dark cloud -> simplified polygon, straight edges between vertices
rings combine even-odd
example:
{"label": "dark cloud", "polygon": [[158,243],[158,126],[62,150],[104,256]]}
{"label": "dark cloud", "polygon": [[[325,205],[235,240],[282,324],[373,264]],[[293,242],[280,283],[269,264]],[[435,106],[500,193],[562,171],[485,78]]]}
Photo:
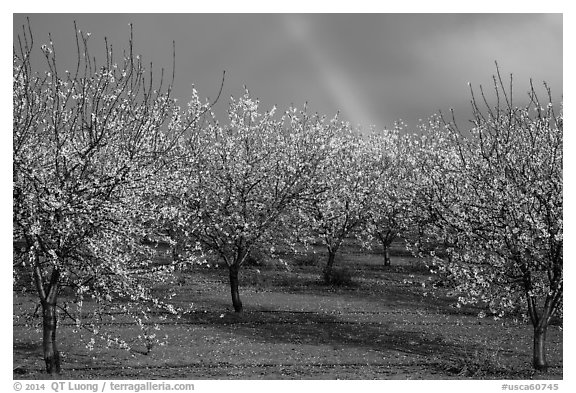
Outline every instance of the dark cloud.
{"label": "dark cloud", "polygon": [[[389,126],[395,119],[402,118],[412,125],[440,109],[455,108],[466,117],[469,97],[467,83],[489,85],[497,60],[504,75],[514,74],[516,90],[521,96],[527,89],[529,79],[549,82],[557,98],[562,96],[562,14],[315,14],[311,15],[223,14],[35,14],[30,17],[38,42],[46,42],[50,30],[64,62],[72,62],[74,54],[73,28],[72,21],[77,20],[79,27],[93,33],[92,40],[95,48],[103,53],[103,37],[107,35],[117,48],[126,47],[130,22],[135,25],[136,51],[157,67],[171,67],[172,40],[176,41],[177,96],[185,100],[194,82],[201,95],[215,97],[223,70],[227,72],[224,97],[241,94],[244,84],[268,107],[276,105],[282,109],[291,103],[299,105],[309,101],[313,109],[330,115],[339,110],[353,122],[374,123],[379,127]],[[15,14],[14,20],[15,31],[24,21],[24,15]],[[226,101],[219,103],[225,112]]]}

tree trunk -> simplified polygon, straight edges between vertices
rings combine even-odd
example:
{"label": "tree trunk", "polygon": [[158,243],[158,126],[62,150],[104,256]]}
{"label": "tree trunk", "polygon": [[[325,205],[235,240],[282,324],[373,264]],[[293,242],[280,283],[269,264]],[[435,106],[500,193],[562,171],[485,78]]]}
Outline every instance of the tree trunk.
{"label": "tree trunk", "polygon": [[240,299],[239,292],[239,281],[238,277],[239,269],[239,265],[235,263],[229,266],[229,274],[232,302],[234,309],[236,313],[242,312],[243,307]]}
{"label": "tree trunk", "polygon": [[389,230],[384,234],[378,230],[377,234],[382,244],[383,248],[384,267],[385,266],[389,266],[391,265],[391,261],[389,253],[389,249],[392,243],[392,242],[396,236],[396,233],[390,230]]}
{"label": "tree trunk", "polygon": [[384,266],[390,266],[391,264],[391,262],[389,252],[389,247],[385,245],[384,248],[383,256],[384,260]]}
{"label": "tree trunk", "polygon": [[46,372],[49,374],[59,374],[61,370],[61,363],[60,354],[57,348],[56,338],[57,322],[57,311],[56,307],[59,288],[59,282],[60,272],[58,268],[54,267],[50,275],[50,279],[46,286],[44,285],[40,260],[38,253],[35,253],[35,264],[33,272],[36,286],[39,296],[43,313],[43,346],[44,358],[46,365]]}
{"label": "tree trunk", "polygon": [[542,371],[546,371],[548,368],[548,364],[546,358],[546,351],[545,346],[547,326],[543,323],[537,325],[534,329],[534,336],[533,359],[533,367],[537,370]]}
{"label": "tree trunk", "polygon": [[49,374],[59,374],[61,370],[61,365],[60,354],[57,348],[56,338],[57,320],[56,302],[42,302],[43,314],[43,346],[44,358],[46,365],[46,372]]}
{"label": "tree trunk", "polygon": [[534,329],[533,344],[533,366],[535,370],[542,371],[547,371],[548,367],[548,363],[546,359],[546,335],[549,322],[551,317],[554,313],[558,304],[559,298],[558,287],[555,283],[553,293],[550,293],[545,300],[542,312],[538,314],[537,306],[538,302],[534,295],[529,293],[533,289],[531,272],[526,268],[523,273],[524,289],[525,289],[529,315]]}
{"label": "tree trunk", "polygon": [[333,268],[333,266],[335,261],[336,251],[334,250],[329,250],[328,255],[327,263],[326,266],[324,270],[324,280],[326,283],[330,283],[332,278]]}
{"label": "tree trunk", "polygon": [[180,256],[179,252],[177,248],[177,245],[173,245],[172,248],[171,252],[172,254],[172,258],[173,262],[179,262],[180,260]]}

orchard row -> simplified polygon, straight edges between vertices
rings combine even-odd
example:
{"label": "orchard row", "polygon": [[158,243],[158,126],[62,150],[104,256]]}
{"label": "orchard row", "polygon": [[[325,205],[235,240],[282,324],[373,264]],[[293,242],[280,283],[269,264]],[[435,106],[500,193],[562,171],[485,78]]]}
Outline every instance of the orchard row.
{"label": "orchard row", "polygon": [[[191,255],[210,254],[221,259],[229,268],[232,303],[237,312],[243,311],[239,291],[239,269],[255,249],[273,253],[319,238],[328,250],[324,276],[329,282],[336,255],[345,238],[354,236],[367,246],[378,240],[386,250],[397,235],[405,237],[412,251],[452,282],[463,303],[482,303],[497,316],[524,306],[534,327],[534,368],[546,369],[545,346],[546,329],[553,315],[561,313],[563,280],[562,113],[554,106],[550,92],[543,103],[531,88],[527,104],[517,108],[499,73],[494,78],[495,104],[490,104],[483,91],[480,104],[472,94],[472,128],[462,130],[438,114],[414,131],[400,125],[390,130],[358,131],[345,122],[293,107],[278,115],[275,108],[264,111],[249,92],[230,102],[228,122],[221,124],[212,113],[213,104],[201,101],[196,90],[184,109],[171,96],[171,83],[153,80],[153,71],[145,69],[140,58],[132,54],[132,42],[118,64],[109,47],[105,62],[98,66],[88,53],[87,34],[77,33],[78,63],[74,71],[59,70],[53,46],[41,46],[48,70],[42,74],[32,69],[33,39],[25,31],[13,59],[13,212],[14,238],[21,246],[15,254],[14,275],[29,277],[29,289],[37,294],[43,313],[43,345],[47,373],[60,372],[60,358],[56,338],[59,307],[80,326],[105,335],[92,321],[84,327],[83,301],[92,298],[99,307],[89,312],[102,316],[113,307],[133,316],[145,331],[148,310],[155,306],[176,314],[184,312],[152,294],[151,286],[169,278],[184,263],[179,259],[159,267],[142,239],[153,233],[163,233],[175,247]],[[58,297],[64,287],[74,289],[74,299]],[[110,343],[127,345],[110,336]]]}

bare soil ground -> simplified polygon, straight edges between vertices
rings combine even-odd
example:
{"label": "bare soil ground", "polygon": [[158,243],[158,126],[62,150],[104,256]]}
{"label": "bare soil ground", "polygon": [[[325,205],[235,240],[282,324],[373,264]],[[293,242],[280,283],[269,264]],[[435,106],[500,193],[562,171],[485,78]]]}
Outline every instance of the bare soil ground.
{"label": "bare soil ground", "polygon": [[[155,347],[147,355],[145,346],[134,339],[140,332],[136,325],[119,322],[107,328],[124,339],[135,343],[131,351],[97,346],[92,351],[86,348],[87,335],[73,332],[71,323],[64,322],[59,326],[58,338],[64,358],[61,379],[438,379],[563,379],[562,326],[551,326],[548,336],[548,359],[552,367],[547,373],[536,373],[531,369],[532,331],[531,325],[508,318],[497,320],[476,317],[481,308],[457,308],[445,290],[429,290],[434,277],[414,259],[397,250],[392,256],[392,266],[384,267],[380,256],[350,248],[337,259],[338,266],[349,266],[355,285],[343,287],[326,286],[319,281],[323,260],[291,261],[289,270],[282,264],[269,261],[260,265],[244,267],[241,273],[241,296],[246,310],[239,315],[231,311],[226,270],[198,266],[180,274],[175,281],[176,301],[183,305],[193,303],[193,311],[180,319],[171,317],[161,323],[160,336],[168,335],[165,345]],[[46,379],[43,369],[41,334],[36,328],[26,326],[15,319],[13,345],[14,379]],[[32,313],[35,307],[34,298],[18,296],[14,301],[14,314]]]}

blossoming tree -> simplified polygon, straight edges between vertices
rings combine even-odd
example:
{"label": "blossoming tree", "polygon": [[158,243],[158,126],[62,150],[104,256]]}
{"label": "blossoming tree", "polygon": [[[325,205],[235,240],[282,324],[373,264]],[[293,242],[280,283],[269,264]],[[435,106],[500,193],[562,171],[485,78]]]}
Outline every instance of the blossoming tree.
{"label": "blossoming tree", "polygon": [[272,251],[281,239],[276,238],[279,227],[286,228],[283,222],[286,212],[299,200],[309,192],[309,185],[325,155],[335,122],[327,122],[322,118],[292,108],[279,118],[275,118],[275,109],[262,113],[258,109],[259,103],[247,92],[237,100],[232,99],[229,111],[229,123],[221,125],[214,120],[189,138],[198,142],[188,143],[189,151],[181,158],[185,161],[179,174],[181,187],[172,225],[189,242],[195,243],[199,248],[220,258],[228,266],[232,302],[235,312],[241,312],[243,308],[239,293],[239,270],[255,247]]}
{"label": "blossoming tree", "polygon": [[[47,373],[60,373],[61,360],[56,337],[59,315],[72,318],[78,329],[87,328],[110,344],[129,345],[99,329],[97,323],[108,318],[110,309],[117,308],[124,314],[133,315],[149,339],[155,338],[146,323],[148,307],[156,305],[173,312],[174,308],[151,294],[150,285],[168,277],[171,267],[154,265],[152,251],[141,243],[156,213],[149,196],[162,187],[162,178],[158,176],[179,135],[196,122],[199,113],[182,113],[170,96],[170,86],[163,92],[162,81],[153,84],[151,68],[149,76],[140,59],[132,53],[132,33],[128,49],[118,65],[110,45],[106,44],[106,60],[98,66],[88,50],[89,34],[76,30],[77,66],[70,72],[59,68],[54,43],[42,46],[47,69],[42,73],[33,70],[33,38],[29,27],[21,36],[13,54],[13,237],[23,245],[22,252],[15,254],[14,271],[16,276],[30,277],[38,297],[43,314],[43,349]],[[85,300],[90,301],[90,307],[81,309]]]}
{"label": "blossoming tree", "polygon": [[369,218],[369,213],[372,208],[372,200],[376,195],[377,188],[383,179],[383,175],[391,163],[386,151],[373,139],[364,139],[362,135],[353,131],[346,123],[331,142],[329,148],[329,154],[322,164],[312,185],[312,191],[309,198],[303,200],[299,208],[299,213],[305,226],[307,226],[311,235],[319,237],[325,246],[328,254],[324,275],[325,279],[330,282],[337,253],[346,238],[352,235],[362,235],[360,230]]}
{"label": "blossoming tree", "polygon": [[380,151],[385,157],[381,162],[381,173],[379,179],[374,185],[374,191],[363,227],[364,236],[368,239],[373,238],[381,244],[385,267],[391,264],[389,249],[392,243],[398,236],[405,235],[412,226],[415,189],[410,185],[414,183],[415,172],[412,161],[412,137],[398,124],[394,129],[375,132],[370,136],[369,144]]}
{"label": "blossoming tree", "polygon": [[434,262],[455,282],[461,303],[480,302],[487,304],[492,312],[501,316],[523,301],[534,330],[533,341],[533,367],[544,371],[548,366],[545,354],[546,332],[551,320],[562,308],[563,280],[563,227],[562,168],[563,114],[555,109],[548,89],[548,103],[541,103],[532,84],[528,97],[529,103],[519,108],[513,104],[511,78],[509,89],[505,88],[499,73],[494,79],[497,103],[491,107],[482,90],[482,100],[486,105],[482,109],[473,95],[473,128],[467,133],[460,133],[454,122],[435,121],[428,126],[429,134],[440,148],[433,152],[428,149],[426,171],[427,204],[434,218],[427,228],[428,234],[448,245],[448,258],[434,257]]}

